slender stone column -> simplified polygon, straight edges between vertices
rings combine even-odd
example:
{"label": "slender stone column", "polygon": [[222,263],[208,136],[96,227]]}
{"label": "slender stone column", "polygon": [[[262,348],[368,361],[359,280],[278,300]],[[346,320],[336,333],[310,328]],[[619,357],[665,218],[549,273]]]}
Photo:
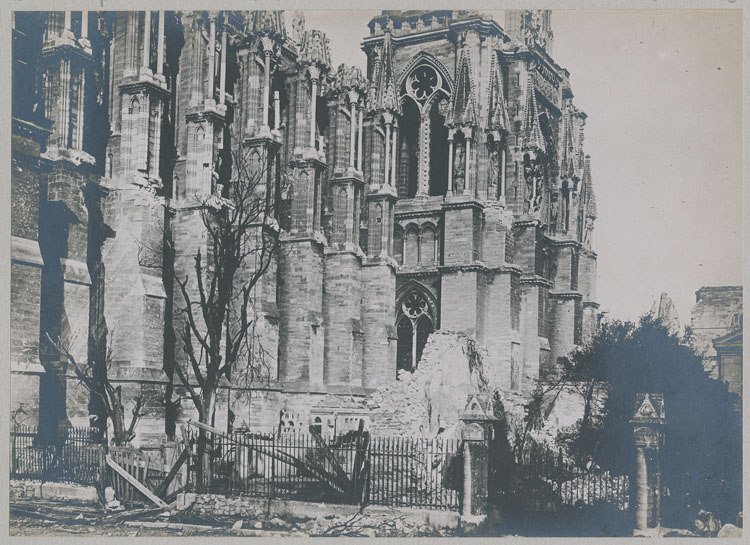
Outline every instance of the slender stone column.
{"label": "slender stone column", "polygon": [[263,121],[262,125],[267,127],[269,124],[269,109],[271,69],[271,51],[264,47],[264,77],[263,100]]}
{"label": "slender stone column", "polygon": [[500,166],[501,170],[500,193],[500,197],[505,197],[506,193],[506,151],[504,147],[501,151],[501,157]]}
{"label": "slender stone column", "polygon": [[73,146],[74,149],[83,151],[83,134],[84,126],[85,104],[84,89],[85,91],[85,79],[86,71],[82,69],[78,85],[78,104],[74,106],[77,108],[76,136],[76,140]]}
{"label": "slender stone column", "polygon": [[454,142],[453,138],[449,138],[449,143],[448,178],[448,190],[454,193],[453,180],[453,172],[454,150]]}
{"label": "slender stone column", "polygon": [[[461,515],[465,517],[467,516],[471,516],[472,510],[472,504],[471,499],[472,495],[471,462],[471,452],[468,441],[464,441],[463,446],[463,497]],[[413,337],[416,338],[416,332],[414,332]]]}
{"label": "slender stone column", "polygon": [[357,121],[356,118],[357,117],[356,102],[352,99],[350,106],[350,167],[355,169],[355,142]]}
{"label": "slender stone column", "polygon": [[88,11],[82,11],[81,14],[81,39],[87,39],[88,27]]}
{"label": "slender stone column", "polygon": [[392,146],[391,169],[390,184],[395,186],[396,182],[396,175],[397,151],[398,150],[397,143],[398,125],[394,123],[394,126],[392,136]]}
{"label": "slender stone column", "polygon": [[385,181],[384,185],[388,186],[390,183],[389,175],[390,173],[390,153],[391,131],[391,124],[389,120],[386,124],[385,152]]}
{"label": "slender stone column", "polygon": [[421,196],[425,196],[429,195],[430,189],[430,149],[431,143],[430,116],[425,113],[421,118],[419,122],[418,153],[418,157],[425,157],[429,160],[425,162],[419,161],[417,180],[417,188],[416,195]]}
{"label": "slender stone column", "polygon": [[311,80],[311,106],[310,110],[311,114],[310,133],[310,146],[315,149],[316,139],[316,104],[318,81],[316,77]]}
{"label": "slender stone column", "polygon": [[142,61],[141,63],[142,67],[147,68],[149,67],[150,54],[150,41],[151,19],[151,11],[146,10],[144,14],[144,29],[142,49]]}
{"label": "slender stone column", "polygon": [[357,170],[362,171],[362,149],[363,127],[364,107],[360,107],[359,110],[358,136],[357,145]]}
{"label": "slender stone column", "polygon": [[208,81],[208,90],[207,94],[209,99],[213,100],[214,96],[215,56],[216,26],[216,18],[213,13],[210,18],[209,37]]}
{"label": "slender stone column", "polygon": [[71,30],[72,28],[72,24],[71,11],[65,11],[64,14],[64,29],[62,30]]}
{"label": "slender stone column", "polygon": [[163,74],[164,54],[164,27],[165,23],[164,19],[165,13],[163,10],[158,12],[158,31],[157,54],[157,74]]}
{"label": "slender stone column", "polygon": [[636,529],[645,530],[648,526],[648,475],[645,451],[644,447],[637,447],[637,464],[636,479],[637,489],[636,520]]}
{"label": "slender stone column", "polygon": [[280,120],[281,116],[280,105],[280,96],[279,91],[274,91],[274,128],[279,131],[281,122]]}
{"label": "slender stone column", "polygon": [[226,29],[223,29],[222,33],[221,46],[220,77],[219,103],[223,105],[225,101],[226,85],[226,74],[227,52],[227,34]]}
{"label": "slender stone column", "polygon": [[473,195],[472,178],[470,169],[471,143],[471,139],[467,137],[465,140],[466,149],[465,158],[465,190],[469,195]]}

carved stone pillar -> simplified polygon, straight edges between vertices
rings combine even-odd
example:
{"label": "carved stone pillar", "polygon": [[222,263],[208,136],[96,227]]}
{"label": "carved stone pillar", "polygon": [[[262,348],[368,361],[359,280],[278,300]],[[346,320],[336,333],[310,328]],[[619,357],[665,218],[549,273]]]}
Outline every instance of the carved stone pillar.
{"label": "carved stone pillar", "polygon": [[144,30],[142,48],[142,54],[141,65],[144,70],[149,68],[150,48],[151,15],[151,11],[145,11],[144,18]]}
{"label": "carved stone pillar", "polygon": [[466,525],[470,527],[480,525],[486,517],[487,509],[489,470],[489,442],[492,438],[493,429],[492,424],[495,419],[492,413],[490,399],[487,394],[468,394],[467,403],[461,418],[461,438],[463,442],[464,470],[461,509],[462,526]]}
{"label": "carved stone pillar", "polygon": [[350,97],[350,139],[349,162],[349,166],[354,169],[356,165],[355,149],[356,141],[357,113],[357,105],[355,97]]}
{"label": "carved stone pillar", "polygon": [[448,140],[449,144],[448,177],[448,191],[452,192],[454,191],[453,184],[453,167],[454,145],[454,140],[451,135]]}
{"label": "carved stone pillar", "polygon": [[318,74],[316,69],[315,72],[315,77],[312,77],[314,68],[311,67],[310,71],[311,73],[311,97],[310,120],[310,147],[314,149],[316,146],[316,112],[318,88]]}
{"label": "carved stone pillar", "polygon": [[364,105],[362,105],[359,109],[358,131],[357,150],[357,170],[361,172],[363,167],[362,163],[363,131]]}
{"label": "carved stone pillar", "polygon": [[660,451],[663,444],[663,436],[662,429],[666,421],[664,410],[663,394],[636,394],[636,408],[634,416],[631,421],[634,427],[634,435],[637,451],[636,494],[636,527],[633,535],[641,535],[658,536],[660,531],[661,476],[660,459]]}
{"label": "carved stone pillar", "polygon": [[390,180],[390,185],[395,186],[397,185],[396,178],[397,148],[398,125],[394,119],[394,123],[392,135],[392,152],[390,168],[391,169]]}
{"label": "carved stone pillar", "polygon": [[164,41],[165,37],[164,30],[164,21],[165,13],[163,10],[158,12],[158,31],[157,54],[157,74],[163,74],[164,56]]}
{"label": "carved stone pillar", "polygon": [[385,167],[384,185],[389,187],[392,183],[390,179],[390,153],[392,116],[388,114],[384,114],[385,124],[385,131],[386,135],[385,140]]}
{"label": "carved stone pillar", "polygon": [[214,100],[214,85],[215,63],[215,52],[216,30],[216,15],[212,13],[210,16],[209,37],[208,79],[208,88],[206,94],[208,100]]}
{"label": "carved stone pillar", "polygon": [[223,106],[225,101],[226,83],[227,50],[227,32],[225,28],[222,32],[221,45],[220,75],[219,103]]}

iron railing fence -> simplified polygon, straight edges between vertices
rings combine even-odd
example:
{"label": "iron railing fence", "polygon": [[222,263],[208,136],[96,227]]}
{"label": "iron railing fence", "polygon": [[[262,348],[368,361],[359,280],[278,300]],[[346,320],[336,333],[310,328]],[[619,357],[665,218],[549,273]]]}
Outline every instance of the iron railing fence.
{"label": "iron railing fence", "polygon": [[15,426],[10,435],[10,477],[17,479],[32,479],[44,481],[65,482],[93,485],[100,483],[103,475],[105,450],[103,444],[97,440],[98,430],[94,428],[82,427],[59,427],[54,438],[49,438],[43,445],[36,426]]}
{"label": "iron railing fence", "polygon": [[[231,435],[207,434],[208,470],[204,471],[203,482],[198,482],[197,451],[198,431],[191,428],[189,435],[193,455],[190,467],[190,483],[197,491],[218,494],[345,503],[359,502],[387,506],[406,506],[457,511],[459,504],[459,495],[455,470],[461,463],[455,459],[460,441],[401,437],[370,437],[358,460],[357,437],[353,432],[320,440],[309,434],[275,432],[266,434],[252,433],[235,433]],[[358,485],[363,494],[352,493]]]}
{"label": "iron railing fence", "polygon": [[630,485],[628,477],[623,475],[615,475],[595,467],[588,469],[579,467],[564,458],[561,450],[556,451],[544,446],[532,443],[517,459],[511,474],[510,485],[510,496],[513,506],[517,509],[535,512],[554,512],[573,507],[578,508],[609,505],[620,511],[628,511],[630,502]]}

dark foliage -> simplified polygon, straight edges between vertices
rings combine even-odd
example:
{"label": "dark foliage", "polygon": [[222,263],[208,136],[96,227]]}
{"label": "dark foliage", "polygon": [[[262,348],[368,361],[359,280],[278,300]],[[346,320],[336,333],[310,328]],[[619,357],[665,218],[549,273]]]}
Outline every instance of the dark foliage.
{"label": "dark foliage", "polygon": [[576,428],[563,440],[569,452],[581,463],[591,460],[616,474],[635,475],[636,456],[631,419],[635,409],[635,394],[640,393],[663,393],[667,423],[664,429],[665,439],[661,462],[664,495],[662,503],[662,524],[684,527],[691,525],[696,512],[700,509],[714,512],[724,520],[732,520],[741,509],[742,450],[741,417],[737,395],[728,392],[726,384],[710,378],[705,372],[700,358],[657,320],[646,315],[638,324],[616,321],[605,325],[590,345],[563,362],[564,372],[570,380],[604,384],[607,395],[601,408],[597,408],[595,394],[585,402],[591,408]]}

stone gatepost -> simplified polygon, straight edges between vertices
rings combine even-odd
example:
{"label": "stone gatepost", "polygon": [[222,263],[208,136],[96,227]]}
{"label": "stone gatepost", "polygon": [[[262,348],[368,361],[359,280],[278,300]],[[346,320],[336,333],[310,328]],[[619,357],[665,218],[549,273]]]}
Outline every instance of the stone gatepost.
{"label": "stone gatepost", "polygon": [[633,535],[658,535],[660,526],[661,478],[660,453],[663,442],[663,427],[666,421],[662,394],[636,394],[636,410],[631,422],[634,427],[634,437],[637,451],[636,470],[636,493],[635,497],[636,519],[636,526]]}
{"label": "stone gatepost", "polygon": [[489,442],[492,438],[494,417],[491,408],[490,396],[483,394],[469,394],[467,398],[467,404],[461,417],[462,429],[461,428],[462,450],[464,461],[461,512],[462,521],[472,524],[481,524],[486,517],[487,509],[489,470]]}

